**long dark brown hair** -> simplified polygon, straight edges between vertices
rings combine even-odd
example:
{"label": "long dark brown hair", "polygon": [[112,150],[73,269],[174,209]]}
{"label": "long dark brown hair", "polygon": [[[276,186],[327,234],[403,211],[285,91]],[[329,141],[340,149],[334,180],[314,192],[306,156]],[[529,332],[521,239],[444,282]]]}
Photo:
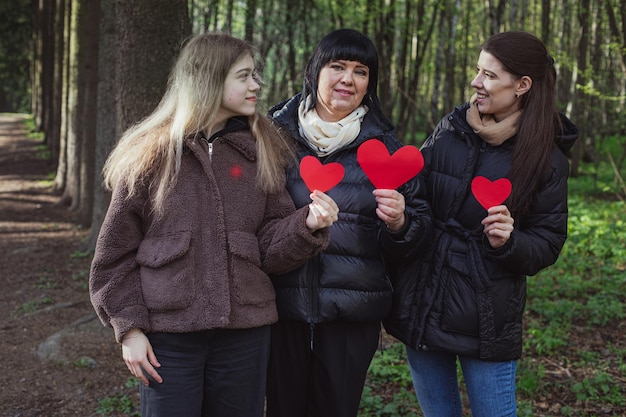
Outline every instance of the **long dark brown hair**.
{"label": "long dark brown hair", "polygon": [[529,91],[520,97],[520,108],[522,112],[518,122],[518,131],[509,176],[513,186],[508,205],[514,217],[521,218],[528,213],[541,185],[545,182],[551,173],[551,154],[554,147],[555,134],[561,131],[560,120],[556,106],[555,88],[556,76],[553,58],[549,55],[545,46],[536,36],[526,32],[511,31],[497,34],[488,39],[482,46],[482,50],[491,54],[501,62],[505,70],[518,80],[527,75],[532,79],[532,85]]}

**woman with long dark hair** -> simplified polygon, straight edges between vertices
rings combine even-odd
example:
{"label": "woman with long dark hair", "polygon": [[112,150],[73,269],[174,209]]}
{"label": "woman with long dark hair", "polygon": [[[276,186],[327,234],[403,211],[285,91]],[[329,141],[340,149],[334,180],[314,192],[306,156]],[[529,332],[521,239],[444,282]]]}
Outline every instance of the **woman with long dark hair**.
{"label": "woman with long dark hair", "polygon": [[[553,60],[540,40],[526,32],[504,32],[491,37],[482,46],[477,65],[477,75],[470,84],[476,91],[470,100],[444,117],[422,147],[426,165],[423,173],[433,214],[435,235],[432,247],[401,273],[395,284],[393,312],[385,322],[386,330],[405,343],[416,393],[424,415],[428,417],[462,417],[462,407],[457,378],[457,359],[460,364],[474,417],[516,416],[515,384],[516,364],[522,350],[522,322],[526,293],[526,276],[535,274],[557,260],[567,236],[567,182],[569,167],[565,153],[577,139],[577,128],[563,115],[558,113],[555,102],[556,73]],[[496,184],[503,184],[504,201],[486,202]],[[511,188],[507,199],[507,180]]]}

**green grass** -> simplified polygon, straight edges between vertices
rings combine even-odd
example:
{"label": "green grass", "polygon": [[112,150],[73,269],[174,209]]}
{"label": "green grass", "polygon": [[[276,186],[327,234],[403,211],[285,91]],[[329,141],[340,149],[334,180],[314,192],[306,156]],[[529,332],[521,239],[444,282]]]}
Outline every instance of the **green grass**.
{"label": "green grass", "polygon": [[127,416],[131,417],[136,416],[140,416],[139,404],[136,398],[139,384],[139,379],[129,377],[126,381],[123,392],[120,392],[100,399],[96,410],[96,414],[106,417],[123,416]]}

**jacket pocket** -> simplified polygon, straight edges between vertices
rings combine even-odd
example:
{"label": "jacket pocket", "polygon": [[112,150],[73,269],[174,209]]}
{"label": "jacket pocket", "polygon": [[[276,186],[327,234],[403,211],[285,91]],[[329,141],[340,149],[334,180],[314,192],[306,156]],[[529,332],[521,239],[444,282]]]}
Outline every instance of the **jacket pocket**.
{"label": "jacket pocket", "polygon": [[471,282],[471,277],[453,270],[448,270],[446,280],[445,291],[442,295],[441,324],[443,330],[473,336],[478,336],[479,318],[475,290]]}
{"label": "jacket pocket", "polygon": [[136,259],[140,267],[141,284],[144,301],[148,309],[155,311],[163,311],[183,309],[189,306],[193,301],[195,290],[194,276],[192,272],[192,254],[190,250],[191,236],[191,231],[181,231],[165,235],[149,237],[143,240],[137,251]]}
{"label": "jacket pocket", "polygon": [[230,271],[233,285],[232,290],[232,298],[238,303],[244,305],[254,305],[265,306],[274,302],[275,298],[273,286],[268,276],[261,269],[261,258],[258,240],[254,234],[240,231],[233,231],[228,234],[228,242],[230,254]]}

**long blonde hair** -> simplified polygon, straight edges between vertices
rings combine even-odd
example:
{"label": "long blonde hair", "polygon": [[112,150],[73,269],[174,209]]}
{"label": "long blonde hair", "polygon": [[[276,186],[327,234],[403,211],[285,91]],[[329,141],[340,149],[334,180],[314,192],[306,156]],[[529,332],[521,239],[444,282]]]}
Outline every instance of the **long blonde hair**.
{"label": "long blonde hair", "polygon": [[[245,41],[226,34],[216,33],[204,33],[191,37],[184,45],[171,71],[166,91],[156,109],[148,116],[125,132],[109,156],[103,168],[104,186],[110,190],[120,185],[126,186],[129,197],[136,193],[138,185],[146,181],[151,193],[154,213],[161,215],[163,211],[163,202],[178,179],[185,136],[204,131],[208,133],[215,124],[215,118],[222,102],[224,84],[230,68],[245,55],[255,56],[255,48]],[[284,169],[292,153],[289,140],[278,131],[271,120],[258,110],[249,118],[250,130],[256,139],[257,153],[257,184],[266,193],[278,192],[285,183]]]}

